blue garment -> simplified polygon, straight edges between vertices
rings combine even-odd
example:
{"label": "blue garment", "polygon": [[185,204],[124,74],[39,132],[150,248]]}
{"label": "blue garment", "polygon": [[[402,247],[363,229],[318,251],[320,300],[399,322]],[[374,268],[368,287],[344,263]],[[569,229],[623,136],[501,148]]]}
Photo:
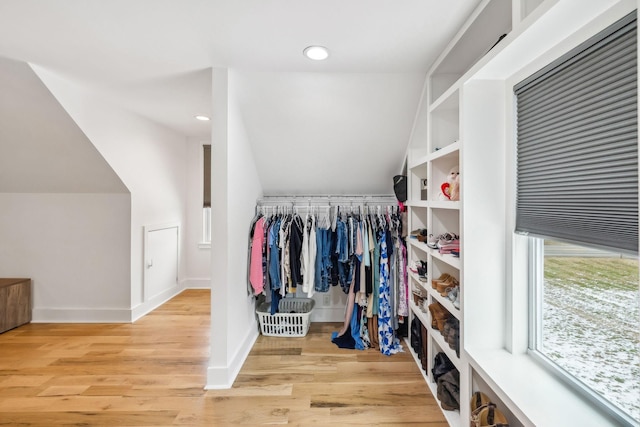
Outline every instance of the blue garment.
{"label": "blue garment", "polygon": [[352,273],[350,262],[349,245],[349,228],[347,222],[341,219],[337,224],[337,244],[336,251],[338,255],[337,271],[338,275],[338,282],[341,286],[345,294],[348,293],[350,284],[351,283]]}
{"label": "blue garment", "polygon": [[343,221],[339,221],[337,224],[337,246],[336,251],[339,255],[338,258],[339,262],[346,263],[349,258],[348,242],[347,229],[347,224]]}
{"label": "blue garment", "polygon": [[379,343],[381,352],[386,355],[391,355],[403,351],[398,339],[395,335],[391,319],[391,309],[389,299],[389,269],[387,251],[386,234],[389,231],[384,231],[380,241],[380,283],[379,302],[378,325]]}
{"label": "blue garment", "polygon": [[362,350],[366,349],[361,338],[360,323],[360,319],[358,314],[359,308],[357,302],[354,302],[354,306],[350,326],[351,324],[351,334],[354,340],[355,344],[355,349]]}
{"label": "blue garment", "polygon": [[271,294],[271,299],[270,312],[273,316],[278,310],[280,298],[279,290],[281,286],[280,269],[280,251],[278,245],[279,232],[281,223],[281,219],[279,217],[270,228],[268,238],[268,243],[270,250],[270,256],[268,270],[269,268],[269,274]]}
{"label": "blue garment", "polygon": [[280,270],[280,251],[278,245],[279,232],[282,219],[278,218],[270,229],[269,231],[268,242],[270,250],[269,271],[271,289],[274,290],[280,289],[281,285]]}
{"label": "blue garment", "polygon": [[281,295],[280,295],[279,291],[271,289],[271,293],[270,314],[273,315],[277,313],[279,309],[279,303],[281,299]]}
{"label": "blue garment", "polygon": [[331,231],[328,229],[318,228],[316,234],[317,251],[316,258],[316,270],[315,275],[316,275],[314,287],[317,292],[328,292],[329,290],[331,277],[331,261],[330,257],[331,241]]}

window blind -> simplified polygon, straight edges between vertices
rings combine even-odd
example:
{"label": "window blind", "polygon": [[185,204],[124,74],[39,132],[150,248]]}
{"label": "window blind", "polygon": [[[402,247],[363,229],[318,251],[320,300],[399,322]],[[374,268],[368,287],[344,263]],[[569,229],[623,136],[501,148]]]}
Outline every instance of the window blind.
{"label": "window blind", "polygon": [[633,12],[514,87],[517,104],[517,171],[516,232],[551,237],[576,243],[638,253],[638,149],[637,126],[637,56],[636,13]]}
{"label": "window blind", "polygon": [[211,145],[203,145],[203,157],[204,161],[203,170],[203,208],[211,207]]}

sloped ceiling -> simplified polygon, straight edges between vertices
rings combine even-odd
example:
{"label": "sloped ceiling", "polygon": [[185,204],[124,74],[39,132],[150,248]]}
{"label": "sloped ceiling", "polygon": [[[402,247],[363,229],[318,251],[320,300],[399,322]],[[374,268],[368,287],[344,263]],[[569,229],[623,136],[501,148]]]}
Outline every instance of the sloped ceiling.
{"label": "sloped ceiling", "polygon": [[0,192],[21,193],[125,193],[129,191],[97,150],[26,63],[0,58]]}
{"label": "sloped ceiling", "polygon": [[[404,0],[181,0],[58,0],[50,3],[37,0],[1,0],[0,5],[0,55],[45,67],[136,113],[193,138],[210,139],[209,124],[195,121],[193,115],[211,112],[210,67],[234,68],[242,85],[240,104],[243,117],[266,193],[390,193],[390,175],[400,171],[426,70],[480,1]],[[330,59],[317,63],[302,56],[302,49],[313,43],[328,46]],[[288,169],[273,167],[276,158],[285,160]]]}

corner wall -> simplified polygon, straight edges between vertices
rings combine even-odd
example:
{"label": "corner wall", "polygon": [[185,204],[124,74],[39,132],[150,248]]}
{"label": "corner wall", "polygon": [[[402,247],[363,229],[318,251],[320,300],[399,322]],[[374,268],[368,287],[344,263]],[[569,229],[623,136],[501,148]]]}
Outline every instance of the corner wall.
{"label": "corner wall", "polygon": [[[127,230],[111,230],[115,233],[130,234],[130,258],[127,266],[130,270],[130,280],[124,284],[113,284],[110,292],[123,293],[124,289],[112,287],[125,287],[129,296],[127,305],[131,312],[130,320],[135,320],[180,291],[177,286],[171,295],[164,295],[159,300],[143,301],[143,227],[167,223],[179,223],[183,231],[186,226],[187,144],[185,137],[171,130],[100,99],[96,94],[78,86],[41,67],[31,66],[37,74],[124,183],[131,193],[130,212],[131,220]],[[184,271],[185,257],[180,256],[179,276]],[[181,232],[180,253],[184,254],[184,233]]]}
{"label": "corner wall", "polygon": [[230,388],[258,334],[255,312],[254,298],[247,293],[247,261],[249,225],[254,215],[256,199],[262,196],[262,188],[256,169],[253,155],[237,103],[235,72],[225,69],[213,69],[212,174],[212,210],[211,331],[211,353],[206,389]]}
{"label": "corner wall", "polygon": [[113,322],[130,320],[130,232],[131,198],[129,191],[111,167],[27,63],[0,57],[0,217],[0,277],[29,277],[32,281],[33,321],[72,322]]}

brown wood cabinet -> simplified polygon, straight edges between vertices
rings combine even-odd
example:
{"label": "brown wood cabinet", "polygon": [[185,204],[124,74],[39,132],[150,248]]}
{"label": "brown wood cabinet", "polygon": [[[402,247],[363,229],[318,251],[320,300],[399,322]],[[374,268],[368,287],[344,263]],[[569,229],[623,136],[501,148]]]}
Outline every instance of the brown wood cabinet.
{"label": "brown wood cabinet", "polygon": [[31,302],[31,279],[19,278],[0,278],[0,333],[30,322],[32,317]]}

